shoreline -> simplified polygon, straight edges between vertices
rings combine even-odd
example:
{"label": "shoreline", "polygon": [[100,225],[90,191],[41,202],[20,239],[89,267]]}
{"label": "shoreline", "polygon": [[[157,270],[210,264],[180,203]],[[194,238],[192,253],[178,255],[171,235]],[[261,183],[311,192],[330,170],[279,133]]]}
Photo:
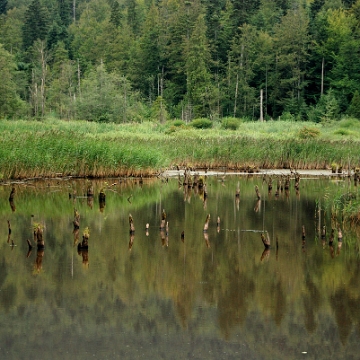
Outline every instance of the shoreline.
{"label": "shoreline", "polygon": [[[353,175],[353,171],[349,174],[347,171],[340,173],[334,173],[330,170],[321,170],[297,169],[296,171],[292,170],[288,169],[259,169],[255,171],[250,173],[245,171],[239,171],[233,170],[229,171],[205,170],[191,170],[189,175],[193,175],[197,174],[201,176],[231,176],[235,175],[240,176],[262,176],[266,175],[273,176],[283,176],[292,175],[296,172],[301,176],[328,177],[348,177]],[[176,177],[183,174],[185,170],[166,170],[160,175],[163,177]]]}
{"label": "shoreline", "polygon": [[[325,169],[321,170],[315,169],[314,170],[308,169],[297,169],[296,171],[288,169],[258,169],[254,172],[230,170],[225,171],[215,170],[195,170],[193,169],[188,171],[191,176],[197,175],[202,176],[212,176],[216,177],[233,176],[255,177],[258,176],[291,176],[297,173],[304,178],[315,177],[313,178],[324,177],[342,178],[354,176],[353,171],[349,172],[345,171],[341,173],[334,173],[330,170]],[[35,177],[20,179],[8,179],[4,181],[0,181],[0,185],[19,184],[26,184],[31,182],[52,181],[88,180],[99,181],[97,180],[112,179],[128,180],[135,179],[152,179],[159,178],[163,179],[179,177],[184,175],[185,169],[168,169],[161,172],[155,172],[151,175],[145,177],[139,176],[101,176],[97,177],[91,176],[72,176],[56,174],[54,177]]]}

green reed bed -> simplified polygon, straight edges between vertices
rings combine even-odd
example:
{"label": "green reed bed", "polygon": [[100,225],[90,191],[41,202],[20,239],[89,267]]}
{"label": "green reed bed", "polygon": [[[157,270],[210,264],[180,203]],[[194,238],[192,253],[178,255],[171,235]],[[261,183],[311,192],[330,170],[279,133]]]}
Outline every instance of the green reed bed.
{"label": "green reed bed", "polygon": [[[154,175],[167,168],[177,166],[191,166],[195,168],[224,168],[243,170],[250,168],[281,168],[286,167],[318,169],[328,168],[335,162],[345,168],[359,166],[360,158],[357,152],[360,137],[355,136],[347,137],[336,135],[331,136],[336,130],[335,125],[309,127],[309,124],[288,122],[250,123],[242,123],[237,131],[222,130],[219,126],[208,130],[194,129],[189,126],[183,126],[168,134],[166,125],[152,123],[116,125],[85,122],[69,122],[52,120],[43,122],[35,121],[0,121],[0,178],[4,180],[14,178],[69,176],[93,177]],[[339,122],[338,128],[349,128],[349,122]]]}
{"label": "green reed bed", "polygon": [[3,179],[35,177],[72,176],[92,176],[96,177],[130,175],[134,172],[145,173],[159,168],[163,162],[161,154],[155,147],[149,148],[146,142],[136,141],[136,143],[130,139],[100,139],[95,136],[88,136],[71,132],[51,130],[31,133],[27,131],[21,133],[15,132],[6,136],[2,141],[0,152],[0,174]]}
{"label": "green reed bed", "polygon": [[184,165],[188,164],[197,167],[221,167],[225,166],[236,169],[241,169],[249,167],[260,168],[280,168],[285,167],[319,169],[330,167],[331,163],[336,162],[345,166],[357,166],[359,162],[359,158],[355,151],[357,145],[352,142],[332,142],[314,139],[307,140],[297,139],[290,139],[282,140],[269,138],[267,139],[262,139],[232,135],[234,136],[212,137],[196,136],[178,137],[174,139],[169,138],[164,140],[163,145],[168,147],[167,153],[171,156],[172,164]]}

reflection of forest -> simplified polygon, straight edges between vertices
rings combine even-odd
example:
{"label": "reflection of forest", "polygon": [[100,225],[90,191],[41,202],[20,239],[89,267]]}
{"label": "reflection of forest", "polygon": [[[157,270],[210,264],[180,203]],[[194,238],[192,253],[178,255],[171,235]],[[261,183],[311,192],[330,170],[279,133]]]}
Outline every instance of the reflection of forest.
{"label": "reflection of forest", "polygon": [[[311,181],[302,180],[299,195],[290,189],[288,197],[283,192],[279,197],[269,194],[261,178],[248,179],[207,179],[207,200],[205,204],[201,194],[188,187],[184,189],[175,181],[163,182],[159,180],[146,183],[94,182],[94,192],[106,186],[106,207],[100,211],[96,196],[90,207],[86,197],[86,182],[17,187],[14,201],[17,210],[12,211],[7,202],[8,188],[4,186],[1,193],[0,219],[5,241],[0,246],[0,285],[1,353],[8,351],[7,358],[21,358],[34,353],[40,344],[43,353],[78,354],[78,359],[101,350],[105,358],[116,352],[116,358],[134,358],[141,347],[145,357],[182,358],[198,357],[217,358],[225,352],[229,358],[242,354],[248,358],[295,358],[305,351],[315,359],[356,357],[359,351],[360,311],[360,266],[355,248],[356,236],[344,244],[341,253],[332,255],[327,242],[324,249],[319,238],[319,225],[331,226],[330,213],[316,210],[318,202],[339,190],[339,185],[326,180]],[[33,221],[44,224],[45,249],[42,254],[41,270],[35,270],[37,255],[36,249],[27,257],[27,238],[31,238]],[[75,207],[80,212],[80,231],[89,226],[90,234],[86,265],[76,249],[72,224]],[[166,209],[169,230],[165,232],[169,246],[164,246],[159,227],[162,209]],[[259,231],[268,231],[273,247],[265,252]],[[11,248],[7,240],[7,220],[11,220],[12,230],[11,237],[18,247]],[[261,190],[261,207],[255,212],[255,183]],[[131,211],[136,231],[129,236],[129,215]],[[204,237],[203,226],[207,214],[211,214],[209,229]],[[240,202],[236,204],[235,193],[238,181],[241,189]],[[306,242],[302,242],[302,225],[306,226]],[[220,230],[215,229],[218,215],[221,219]],[[145,229],[146,222],[150,224],[147,235]]]}

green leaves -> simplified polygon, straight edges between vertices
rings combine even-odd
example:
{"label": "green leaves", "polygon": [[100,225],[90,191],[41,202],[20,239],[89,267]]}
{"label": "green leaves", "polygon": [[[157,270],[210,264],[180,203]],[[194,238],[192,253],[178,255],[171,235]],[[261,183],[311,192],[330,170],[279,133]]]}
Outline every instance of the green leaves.
{"label": "green leaves", "polygon": [[26,107],[25,103],[21,100],[17,92],[16,85],[14,80],[14,76],[16,65],[15,65],[13,56],[9,52],[5,50],[0,43],[0,76],[1,80],[0,85],[0,118],[9,117],[21,116],[25,113]]}
{"label": "green leaves", "polygon": [[23,27],[23,45],[25,50],[32,46],[34,42],[38,39],[45,40],[48,32],[49,24],[49,15],[47,10],[42,4],[39,0],[33,0],[29,6],[25,14],[25,19]]}

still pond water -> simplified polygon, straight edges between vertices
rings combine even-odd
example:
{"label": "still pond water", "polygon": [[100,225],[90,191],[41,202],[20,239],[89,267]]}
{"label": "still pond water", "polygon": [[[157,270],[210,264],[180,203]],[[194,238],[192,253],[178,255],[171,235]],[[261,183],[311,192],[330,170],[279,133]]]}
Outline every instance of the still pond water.
{"label": "still pond water", "polygon": [[[273,190],[268,194],[268,185],[261,176],[250,177],[231,175],[223,177],[205,177],[207,200],[200,189],[181,185],[177,178],[136,181],[113,179],[97,181],[79,180],[30,182],[0,186],[0,229],[2,236],[0,248],[0,359],[320,359],[358,359],[360,347],[360,265],[358,241],[355,230],[343,229],[342,247],[338,247],[338,234],[336,230],[333,246],[329,246],[330,230],[340,225],[331,216],[331,201],[342,193],[358,190],[347,179],[301,178],[299,191],[295,190],[293,178],[289,190],[276,195],[277,177],[273,176]],[[45,249],[36,249],[33,232],[34,224],[41,224]],[[90,233],[87,251],[77,250],[86,227]],[[271,249],[266,251],[261,240],[261,232],[271,240]],[[163,209],[166,213],[167,230],[159,231]],[[79,231],[74,231],[74,209],[80,214]],[[131,235],[129,231],[129,213],[133,218],[135,230]],[[105,204],[98,201],[101,188],[106,192]],[[94,198],[85,196],[89,185],[94,189]],[[13,202],[8,201],[12,186],[16,189]],[[204,233],[204,223],[210,213],[209,229]],[[324,225],[327,231],[325,240],[320,233]],[[257,201],[255,186],[259,188],[261,200]],[[29,251],[27,239],[34,247]],[[240,197],[234,195],[239,187]]]}

